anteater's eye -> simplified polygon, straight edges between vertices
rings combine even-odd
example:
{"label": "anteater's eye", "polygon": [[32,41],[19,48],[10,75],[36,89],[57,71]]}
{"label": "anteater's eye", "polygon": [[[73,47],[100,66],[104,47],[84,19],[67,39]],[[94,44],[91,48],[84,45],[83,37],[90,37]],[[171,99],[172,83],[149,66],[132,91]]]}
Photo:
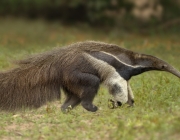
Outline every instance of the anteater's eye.
{"label": "anteater's eye", "polygon": [[162,65],[162,69],[166,68],[168,66],[166,65]]}

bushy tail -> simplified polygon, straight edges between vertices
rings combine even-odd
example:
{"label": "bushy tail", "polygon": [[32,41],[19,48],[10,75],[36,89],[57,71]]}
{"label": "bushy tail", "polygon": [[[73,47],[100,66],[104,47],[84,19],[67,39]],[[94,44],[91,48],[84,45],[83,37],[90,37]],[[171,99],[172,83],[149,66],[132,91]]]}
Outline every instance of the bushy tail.
{"label": "bushy tail", "polygon": [[0,75],[0,110],[5,110],[9,111],[11,110],[15,110],[28,107],[29,108],[35,108],[39,107],[48,101],[51,101],[55,99],[60,98],[60,84],[57,78],[57,71],[49,61],[42,60],[41,63],[34,64],[30,64],[30,60],[27,65],[24,63],[17,68],[14,69],[6,72],[1,72]]}

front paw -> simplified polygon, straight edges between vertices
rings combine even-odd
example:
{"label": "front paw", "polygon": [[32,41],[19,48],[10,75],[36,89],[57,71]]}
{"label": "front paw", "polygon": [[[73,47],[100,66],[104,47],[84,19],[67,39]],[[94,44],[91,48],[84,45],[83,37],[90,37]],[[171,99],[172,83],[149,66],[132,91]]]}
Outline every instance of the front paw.
{"label": "front paw", "polygon": [[133,107],[134,105],[134,101],[135,103],[134,99],[129,100],[127,103],[129,106],[129,107]]}
{"label": "front paw", "polygon": [[113,99],[109,99],[108,102],[108,106],[110,109],[114,109],[122,105],[122,103],[118,101],[114,101]]}

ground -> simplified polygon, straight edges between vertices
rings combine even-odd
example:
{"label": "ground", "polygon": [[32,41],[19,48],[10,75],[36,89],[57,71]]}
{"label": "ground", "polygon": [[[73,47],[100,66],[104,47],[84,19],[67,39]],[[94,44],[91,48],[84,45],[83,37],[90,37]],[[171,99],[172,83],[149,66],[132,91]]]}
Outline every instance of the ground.
{"label": "ground", "polygon": [[[63,95],[61,101],[59,101],[47,104],[38,109],[9,113],[5,112],[0,112],[0,139],[5,140],[34,139],[45,140],[43,139],[64,140],[91,140],[95,139],[100,140],[115,140],[119,139],[124,140],[157,140],[161,139],[166,140],[177,140],[180,136],[180,79],[168,73],[162,72],[148,72],[132,78],[131,84],[135,97],[135,106],[130,108],[126,105],[115,109],[110,109],[108,106],[108,99],[111,98],[106,89],[102,85],[94,102],[100,109],[95,113],[89,112],[85,110],[80,106],[72,110],[65,114],[61,112],[60,107],[64,99]],[[92,28],[87,25],[81,25],[71,26],[64,25],[59,22],[49,22],[41,20],[32,21],[24,19],[17,19],[8,18],[4,19],[0,19],[0,70],[6,70],[15,67],[11,62],[15,60],[21,59],[35,53],[47,51],[55,47],[59,47],[80,41],[93,40],[117,44],[123,47],[139,52],[153,55],[163,59],[175,67],[180,70],[180,40],[178,32],[165,33],[161,30],[160,34],[158,31],[147,34],[133,33],[115,29],[109,30],[98,28]]]}

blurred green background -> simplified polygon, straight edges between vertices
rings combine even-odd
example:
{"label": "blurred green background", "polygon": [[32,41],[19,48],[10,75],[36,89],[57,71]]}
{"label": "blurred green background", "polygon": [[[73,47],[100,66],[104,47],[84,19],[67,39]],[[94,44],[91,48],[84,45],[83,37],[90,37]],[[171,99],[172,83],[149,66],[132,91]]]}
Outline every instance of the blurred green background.
{"label": "blurred green background", "polygon": [[91,1],[85,0],[27,0],[0,0],[0,16],[3,17],[9,16],[20,17],[26,17],[31,19],[42,18],[49,20],[60,20],[63,22],[71,24],[78,23],[80,22],[89,24],[93,26],[117,26],[130,29],[133,27],[137,27],[144,28],[151,26],[155,27],[168,28],[175,25],[180,27],[180,0],[89,0]]}

